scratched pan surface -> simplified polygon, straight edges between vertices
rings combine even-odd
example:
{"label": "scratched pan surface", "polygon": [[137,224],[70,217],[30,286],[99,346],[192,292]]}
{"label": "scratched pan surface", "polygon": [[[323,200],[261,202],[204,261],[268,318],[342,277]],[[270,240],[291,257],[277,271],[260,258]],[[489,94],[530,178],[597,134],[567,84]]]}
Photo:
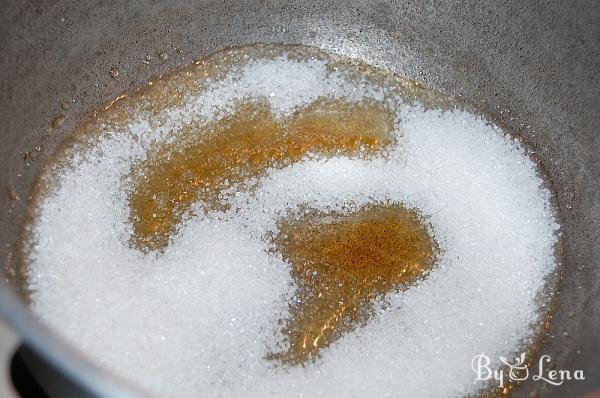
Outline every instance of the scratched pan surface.
{"label": "scratched pan surface", "polygon": [[[18,331],[22,339],[85,390],[102,396],[135,396],[135,386],[127,386],[101,372],[72,353],[33,320],[25,305],[10,292],[20,288],[13,252],[25,213],[26,200],[35,176],[61,141],[85,116],[121,92],[139,86],[152,77],[187,63],[212,51],[234,45],[254,43],[301,43],[318,46],[383,66],[449,94],[462,96],[519,134],[536,151],[555,189],[564,235],[564,278],[549,336],[541,351],[554,357],[557,369],[584,369],[587,380],[544,389],[540,384],[526,383],[513,395],[520,398],[537,388],[547,397],[578,397],[600,386],[600,138],[600,3],[593,0],[577,2],[497,1],[474,2],[434,1],[271,1],[85,1],[5,1],[1,1],[0,26],[0,234],[3,266],[8,275],[8,285],[0,283],[0,310]],[[66,114],[65,124],[47,133],[54,115]],[[119,67],[117,79],[110,77],[110,66]],[[65,388],[55,381],[48,384],[55,392]],[[61,102],[75,100],[67,110],[61,109]],[[167,52],[167,60],[157,58],[159,52]],[[147,55],[153,56],[149,64],[142,63]],[[438,370],[432,368],[432,383]]]}

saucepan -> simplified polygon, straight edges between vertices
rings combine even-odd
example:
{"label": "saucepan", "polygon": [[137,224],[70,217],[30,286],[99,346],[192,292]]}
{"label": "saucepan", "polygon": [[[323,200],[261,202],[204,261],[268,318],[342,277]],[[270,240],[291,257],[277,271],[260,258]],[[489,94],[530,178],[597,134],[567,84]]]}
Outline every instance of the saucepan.
{"label": "saucepan", "polygon": [[[66,136],[82,121],[121,92],[139,87],[150,79],[219,49],[253,43],[298,43],[322,48],[386,68],[444,93],[468,101],[517,134],[536,155],[554,192],[562,236],[560,285],[553,314],[539,353],[550,355],[557,369],[583,369],[586,379],[541,387],[529,379],[515,390],[514,397],[528,396],[534,389],[543,397],[580,397],[600,387],[600,2],[518,1],[389,0],[215,1],[152,0],[23,1],[3,0],[0,20],[0,257],[5,276],[0,282],[0,314],[16,333],[20,357],[49,396],[142,397],[138,389],[101,370],[68,347],[37,321],[27,306],[22,265],[19,261],[19,242],[34,181]],[[118,67],[118,79],[110,70]]]}

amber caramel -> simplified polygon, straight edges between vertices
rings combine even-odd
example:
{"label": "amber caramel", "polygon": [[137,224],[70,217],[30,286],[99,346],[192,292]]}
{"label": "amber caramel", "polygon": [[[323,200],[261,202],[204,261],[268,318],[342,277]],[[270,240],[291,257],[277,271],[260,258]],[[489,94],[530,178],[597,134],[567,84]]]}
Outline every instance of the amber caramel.
{"label": "amber caramel", "polygon": [[[131,219],[134,229],[132,244],[145,251],[163,249],[193,202],[201,201],[206,208],[224,210],[219,195],[226,186],[260,174],[270,167],[280,167],[299,160],[308,153],[323,155],[369,153],[380,150],[391,142],[394,120],[382,105],[370,102],[357,103],[323,100],[295,112],[291,117],[278,120],[265,103],[249,103],[239,106],[235,113],[207,126],[189,125],[184,128],[173,142],[161,145],[135,172],[138,178],[130,199]],[[368,319],[373,300],[378,296],[411,283],[430,269],[434,259],[434,243],[415,212],[399,206],[372,206],[348,216],[312,215],[293,222],[281,222],[281,233],[275,240],[276,246],[292,268],[292,275],[298,287],[298,304],[291,308],[292,315],[284,329],[290,349],[270,356],[291,364],[299,364],[315,356],[318,351]]]}
{"label": "amber caramel", "polygon": [[283,330],[290,348],[269,356],[293,365],[302,363],[316,356],[320,350],[338,339],[358,325],[364,324],[370,318],[373,300],[394,289],[400,289],[413,283],[429,271],[435,260],[436,246],[425,225],[416,212],[397,205],[373,205],[349,215],[311,214],[298,220],[283,221],[280,226],[280,232],[275,239],[277,249],[291,266],[291,272],[298,288],[296,303],[291,306],[291,315]]}
{"label": "amber caramel", "polygon": [[318,101],[306,109],[300,110],[287,119],[277,120],[265,103],[244,104],[240,106],[235,113],[207,126],[190,125],[185,127],[173,142],[161,145],[155,153],[149,153],[148,160],[142,163],[134,173],[137,177],[134,188],[129,197],[132,224],[134,232],[130,243],[143,251],[164,249],[173,233],[192,203],[201,201],[206,208],[219,208],[219,194],[226,184],[239,183],[248,177],[260,175],[268,168],[282,166],[299,160],[308,153],[327,155],[339,154],[350,155],[363,151],[368,153],[380,149],[390,142],[393,129],[393,119],[389,111],[379,104],[369,102],[355,103],[329,101]]}

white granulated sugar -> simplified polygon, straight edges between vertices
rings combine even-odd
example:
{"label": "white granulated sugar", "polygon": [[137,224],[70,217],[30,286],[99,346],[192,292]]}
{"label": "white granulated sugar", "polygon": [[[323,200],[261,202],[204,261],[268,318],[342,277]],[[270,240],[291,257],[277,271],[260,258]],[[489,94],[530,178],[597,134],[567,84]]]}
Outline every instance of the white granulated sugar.
{"label": "white granulated sugar", "polygon": [[297,107],[307,105],[320,97],[343,98],[348,101],[357,102],[366,99],[383,100],[384,94],[382,88],[368,84],[365,79],[350,79],[336,72],[329,72],[324,61],[311,60],[303,62],[292,62],[284,55],[271,60],[250,60],[241,71],[231,73],[223,80],[212,84],[209,90],[201,95],[188,96],[182,108],[167,109],[154,118],[161,121],[161,125],[158,129],[163,133],[178,128],[193,120],[217,120],[233,111],[237,103],[250,99],[267,99],[274,114],[280,117],[290,115]]}
{"label": "white granulated sugar", "polygon": [[[269,60],[253,60],[195,96],[188,95],[181,106],[162,111],[160,127],[146,114],[131,122],[128,133],[102,135],[93,148],[81,148],[56,172],[57,185],[40,201],[32,230],[29,260],[33,307],[40,318],[102,366],[164,397],[231,396],[372,396],[459,397],[476,392],[482,385],[475,384],[470,359],[483,351],[498,365],[498,355],[510,356],[533,336],[531,325],[538,321],[537,303],[546,279],[555,269],[554,249],[558,227],[551,212],[550,196],[531,161],[521,147],[499,129],[467,111],[430,110],[396,101],[396,142],[384,158],[310,157],[282,169],[273,169],[251,183],[255,189],[223,192],[223,197],[231,206],[226,213],[213,212],[188,218],[163,254],[144,254],[129,246],[128,178],[132,165],[145,157],[149,144],[168,139],[169,131],[192,121],[216,119],[232,111],[235,100],[265,98],[280,117],[321,97],[385,100],[385,89],[327,70],[325,60],[295,61],[280,57]],[[264,358],[281,340],[280,319],[286,318],[295,289],[288,265],[269,251],[268,237],[277,231],[277,219],[303,207],[329,211],[381,202],[397,202],[422,212],[441,251],[437,263],[427,278],[401,292],[388,293],[388,305],[367,323],[322,350],[319,359],[302,367],[284,367]]]}

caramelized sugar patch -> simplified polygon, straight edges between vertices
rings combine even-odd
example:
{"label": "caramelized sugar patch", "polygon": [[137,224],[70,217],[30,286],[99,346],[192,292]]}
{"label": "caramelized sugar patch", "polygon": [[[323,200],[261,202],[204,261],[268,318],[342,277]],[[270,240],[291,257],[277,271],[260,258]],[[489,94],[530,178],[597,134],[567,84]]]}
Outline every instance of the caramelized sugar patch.
{"label": "caramelized sugar patch", "polygon": [[287,350],[269,355],[269,359],[275,359],[291,365],[301,364],[316,356],[321,348],[326,347],[357,326],[365,323],[371,315],[373,301],[393,289],[399,289],[413,283],[419,278],[425,276],[434,264],[437,246],[417,213],[398,205],[374,205],[362,209],[350,215],[311,214],[295,220],[287,220],[280,223],[280,233],[273,239],[277,249],[291,266],[292,275],[298,287],[296,301],[291,307],[291,317],[286,321],[283,331],[289,345]]}
{"label": "caramelized sugar patch", "polygon": [[129,199],[133,229],[132,245],[144,251],[162,249],[167,246],[171,235],[193,202],[202,201],[209,208],[220,209],[219,194],[226,184],[240,182],[249,177],[259,175],[271,166],[280,167],[299,160],[308,153],[327,155],[339,154],[352,155],[363,151],[367,153],[381,149],[391,141],[393,129],[393,115],[381,105],[372,102],[348,103],[341,101],[321,100],[282,121],[277,121],[267,104],[259,103],[241,105],[235,113],[208,126],[190,125],[183,129],[174,142],[164,144],[133,172],[138,176]]}

